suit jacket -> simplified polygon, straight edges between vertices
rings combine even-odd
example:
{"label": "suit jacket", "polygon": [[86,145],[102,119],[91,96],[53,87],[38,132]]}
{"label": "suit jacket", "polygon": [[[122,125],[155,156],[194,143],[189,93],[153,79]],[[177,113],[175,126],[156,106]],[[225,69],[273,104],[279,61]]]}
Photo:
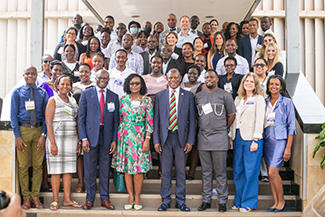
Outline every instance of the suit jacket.
{"label": "suit jacket", "polygon": [[[169,31],[169,28],[167,28],[167,29],[160,33],[159,38],[159,47],[160,49],[163,44],[166,36]],[[182,30],[178,27],[176,27],[176,30],[177,34]]]}
{"label": "suit jacket", "polygon": [[[252,64],[252,62],[251,64],[252,54],[252,50],[250,40],[250,35],[249,35],[240,39],[239,45],[238,48],[237,53],[242,56],[246,59],[249,65],[250,68]],[[260,35],[258,35],[258,44],[262,45],[262,38],[264,38]]]}
{"label": "suit jacket", "polygon": [[[78,123],[79,135],[80,140],[87,138],[90,144],[90,147],[96,147],[98,142],[100,129],[100,116],[101,116],[99,103],[96,88],[96,86],[82,91],[79,103]],[[104,111],[104,145],[108,150],[112,141],[117,141],[117,134],[119,122],[119,104],[118,95],[107,89],[106,99]],[[111,102],[115,104],[115,112],[108,112],[107,104]]]}
{"label": "suit jacket", "polygon": [[[143,60],[143,66],[144,68],[143,75],[150,74],[152,70],[151,67],[150,62],[149,55],[148,51],[146,51],[139,54],[142,56]],[[156,51],[156,55],[158,52],[159,51]]]}
{"label": "suit jacket", "polygon": [[[192,93],[181,88],[180,87],[177,109],[178,138],[180,145],[184,148],[186,143],[194,144],[195,137],[196,133],[196,119],[194,99]],[[153,139],[154,144],[159,143],[163,146],[166,142],[168,134],[169,120],[169,88],[157,93],[155,97],[154,126]]]}
{"label": "suit jacket", "polygon": [[[233,91],[232,96],[234,100],[237,96],[238,89],[240,85],[241,81],[243,77],[243,75],[234,73],[233,77],[232,78],[230,83],[232,84],[232,89]],[[221,76],[219,76],[218,87],[222,89],[224,89],[224,85],[229,82],[227,82],[227,74]]]}
{"label": "suit jacket", "polygon": [[171,59],[167,66],[167,67],[165,75],[167,75],[168,71],[173,68],[179,69],[178,70],[181,74],[182,77],[183,75],[182,76],[183,71],[183,67],[184,67],[181,61],[180,60],[176,60],[176,61],[172,59]]}
{"label": "suit jacket", "polygon": [[[296,133],[295,118],[295,112],[293,104],[291,99],[284,97],[280,94],[274,109],[273,112],[275,112],[274,130],[276,139],[287,139],[289,134],[290,135],[295,135]],[[270,101],[270,97],[266,99],[266,104],[265,111]]]}
{"label": "suit jacket", "polygon": [[[247,141],[252,140],[254,139],[252,138],[257,138],[262,139],[263,129],[264,124],[265,104],[265,100],[263,96],[261,95],[256,95],[258,96],[253,96],[255,99],[254,104],[244,104],[240,112],[238,109],[240,102],[243,102],[238,98],[240,97],[236,97],[235,102],[236,110],[237,110],[235,119],[232,125],[230,130],[232,139],[235,140],[236,130],[237,127],[239,128],[242,139]],[[237,120],[238,118],[239,120],[239,126],[237,126]]]}
{"label": "suit jacket", "polygon": [[[61,54],[58,53],[59,50],[62,46],[62,50],[64,48],[65,44],[65,42],[61,42],[63,43],[59,43],[56,47],[54,51],[53,57],[55,61],[56,60],[62,61],[61,58]],[[78,61],[79,61],[80,57],[81,54],[85,52],[86,52],[86,46],[85,46],[78,42],[76,42],[77,47],[78,51],[78,59],[75,60]]]}

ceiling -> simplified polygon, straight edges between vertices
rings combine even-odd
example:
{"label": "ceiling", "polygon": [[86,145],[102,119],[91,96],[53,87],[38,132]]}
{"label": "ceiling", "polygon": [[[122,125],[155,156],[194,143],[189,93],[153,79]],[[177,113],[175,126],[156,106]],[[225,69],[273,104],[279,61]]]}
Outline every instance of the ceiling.
{"label": "ceiling", "polygon": [[[209,22],[213,17],[219,21],[219,26],[218,30],[220,30],[223,22],[228,21],[239,22],[250,17],[261,0],[113,0],[82,0],[82,1],[94,15],[97,19],[98,24],[108,15],[112,15],[115,19],[115,23],[122,22],[127,24],[132,20],[138,21],[141,25],[144,20],[150,20],[153,24],[159,20],[163,23],[165,28],[167,28],[167,17],[169,13],[173,13],[179,18],[184,15],[192,16],[193,15],[197,15],[200,19],[201,25],[197,28],[201,30],[202,23]],[[132,16],[139,16],[135,18]]]}

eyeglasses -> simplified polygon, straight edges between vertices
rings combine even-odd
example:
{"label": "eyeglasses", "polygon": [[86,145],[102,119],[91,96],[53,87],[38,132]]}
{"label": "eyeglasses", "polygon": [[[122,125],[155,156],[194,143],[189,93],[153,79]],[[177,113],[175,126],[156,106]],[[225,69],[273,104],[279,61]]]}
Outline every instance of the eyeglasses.
{"label": "eyeglasses", "polygon": [[106,24],[114,24],[114,22],[103,22]]}
{"label": "eyeglasses", "polygon": [[135,86],[133,85],[139,86],[140,84],[140,82],[132,82],[131,81],[130,86]]}
{"label": "eyeglasses", "polygon": [[67,35],[72,35],[72,36],[77,34],[69,32],[68,31]]}
{"label": "eyeglasses", "polygon": [[237,65],[231,64],[227,64],[229,65],[223,65],[227,68],[228,67],[235,67]]}
{"label": "eyeglasses", "polygon": [[50,63],[53,61],[51,60],[45,60],[43,61],[45,64]]}
{"label": "eyeglasses", "polygon": [[260,67],[265,67],[267,65],[263,64],[256,64],[253,66],[257,68]]}

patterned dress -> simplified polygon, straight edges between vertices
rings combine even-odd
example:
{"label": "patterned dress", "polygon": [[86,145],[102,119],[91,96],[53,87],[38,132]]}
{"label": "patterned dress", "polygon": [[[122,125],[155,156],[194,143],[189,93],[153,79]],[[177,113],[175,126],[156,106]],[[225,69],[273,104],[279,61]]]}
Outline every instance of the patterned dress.
{"label": "patterned dress", "polygon": [[[46,143],[46,152],[47,162],[48,174],[57,174],[74,173],[76,172],[77,150],[78,139],[77,130],[76,118],[78,114],[78,105],[73,97],[68,97],[69,101],[68,103],[64,102],[57,94],[53,96],[56,104],[55,107],[55,112],[53,122],[53,128],[55,141],[58,148],[58,153],[55,157],[51,153],[51,144],[48,137]],[[67,110],[70,114],[66,113]]]}
{"label": "patterned dress", "polygon": [[[118,131],[118,139],[117,150],[114,155],[112,161],[112,167],[116,169],[116,171],[125,173],[126,172],[132,175],[140,173],[145,173],[152,169],[152,162],[150,150],[143,154],[142,148],[145,138],[146,132],[153,133],[153,105],[150,97],[144,96],[140,99],[137,99],[133,101],[130,99],[130,95],[125,95],[120,100],[120,123]],[[137,106],[132,107],[132,101],[135,105]],[[138,101],[141,103],[134,103]]]}

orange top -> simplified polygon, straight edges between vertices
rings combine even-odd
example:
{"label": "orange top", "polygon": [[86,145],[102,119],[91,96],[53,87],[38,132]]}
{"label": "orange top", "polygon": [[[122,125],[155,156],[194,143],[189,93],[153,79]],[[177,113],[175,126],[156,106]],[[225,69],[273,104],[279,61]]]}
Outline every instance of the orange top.
{"label": "orange top", "polygon": [[84,58],[82,62],[89,64],[91,68],[92,71],[93,67],[92,59],[87,57],[86,54],[87,53],[83,53],[80,55]]}

